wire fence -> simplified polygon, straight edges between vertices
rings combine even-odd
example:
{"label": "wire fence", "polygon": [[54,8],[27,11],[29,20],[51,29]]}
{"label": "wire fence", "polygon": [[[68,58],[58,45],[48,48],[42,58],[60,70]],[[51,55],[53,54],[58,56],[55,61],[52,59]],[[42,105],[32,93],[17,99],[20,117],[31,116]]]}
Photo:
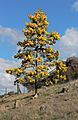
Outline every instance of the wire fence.
{"label": "wire fence", "polygon": [[[17,92],[17,88],[15,87],[14,89],[7,87],[1,87],[0,90],[0,95],[8,94],[10,92],[16,93]],[[22,93],[27,93],[27,91],[26,87],[23,86],[19,86]]]}

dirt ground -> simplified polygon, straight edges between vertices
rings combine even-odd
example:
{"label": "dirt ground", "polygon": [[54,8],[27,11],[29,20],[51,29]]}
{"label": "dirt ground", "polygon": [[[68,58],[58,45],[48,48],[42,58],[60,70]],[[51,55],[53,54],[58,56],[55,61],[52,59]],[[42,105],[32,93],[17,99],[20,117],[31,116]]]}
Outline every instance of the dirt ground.
{"label": "dirt ground", "polygon": [[33,91],[29,93],[25,94],[15,95],[7,95],[0,97],[0,120],[78,120],[78,80],[73,80],[75,81],[70,81],[70,82],[58,85],[56,85],[48,87],[42,87],[42,89],[39,89],[38,92],[38,98],[34,99],[33,98],[34,93]]}

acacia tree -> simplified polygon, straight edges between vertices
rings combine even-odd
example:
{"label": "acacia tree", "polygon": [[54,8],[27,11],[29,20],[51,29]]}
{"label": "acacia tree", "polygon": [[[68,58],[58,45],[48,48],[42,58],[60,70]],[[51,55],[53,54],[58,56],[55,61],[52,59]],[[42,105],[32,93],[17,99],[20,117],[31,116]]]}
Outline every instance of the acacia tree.
{"label": "acacia tree", "polygon": [[[18,42],[17,45],[20,46],[20,49],[19,49],[17,54],[13,57],[20,59],[21,59],[21,63],[20,67],[16,68],[12,68],[8,70],[6,70],[6,72],[12,75],[16,76],[16,78],[15,82],[18,82],[27,87],[30,86],[31,88],[34,84],[35,88],[35,95],[37,95],[37,91],[38,81],[42,80],[41,79],[41,78],[45,78],[49,75],[49,74],[48,70],[50,66],[57,66],[57,64],[56,60],[57,60],[59,56],[59,52],[58,51],[53,49],[52,47],[56,42],[56,41],[60,39],[60,35],[56,32],[47,32],[48,23],[47,18],[47,16],[41,11],[43,10],[39,10],[33,15],[29,15],[30,23],[26,22],[25,26],[26,27],[22,30],[26,38],[23,42]],[[49,80],[45,79],[44,83],[47,85],[51,84],[52,82],[52,80]],[[66,71],[66,67],[61,64],[61,68],[60,66],[61,71]],[[61,74],[62,76],[62,80],[63,78],[66,79],[65,76],[66,75]],[[54,79],[58,79],[57,75],[55,75]],[[56,71],[59,75],[59,71],[57,68]],[[60,63],[59,61],[58,63]]]}

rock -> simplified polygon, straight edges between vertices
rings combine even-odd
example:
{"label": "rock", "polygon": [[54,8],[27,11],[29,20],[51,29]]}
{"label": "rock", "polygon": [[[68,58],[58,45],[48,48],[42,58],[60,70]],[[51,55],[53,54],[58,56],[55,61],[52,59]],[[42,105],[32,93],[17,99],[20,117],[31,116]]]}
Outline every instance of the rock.
{"label": "rock", "polygon": [[68,92],[68,87],[64,87],[62,90],[63,93]]}
{"label": "rock", "polygon": [[68,67],[67,70],[67,79],[69,80],[73,80],[78,78],[78,58],[76,57],[71,57],[67,59],[66,62],[66,66]]}
{"label": "rock", "polygon": [[57,93],[65,93],[69,91],[68,87],[64,87]]}
{"label": "rock", "polygon": [[35,94],[33,98],[34,99],[38,98],[38,94]]}
{"label": "rock", "polygon": [[68,101],[69,99],[70,98],[66,97],[65,96],[64,101]]}
{"label": "rock", "polygon": [[22,107],[22,105],[21,100],[15,100],[14,104],[14,108]]}
{"label": "rock", "polygon": [[40,110],[41,112],[45,112],[47,107],[48,106],[43,105],[41,107],[40,105]]}

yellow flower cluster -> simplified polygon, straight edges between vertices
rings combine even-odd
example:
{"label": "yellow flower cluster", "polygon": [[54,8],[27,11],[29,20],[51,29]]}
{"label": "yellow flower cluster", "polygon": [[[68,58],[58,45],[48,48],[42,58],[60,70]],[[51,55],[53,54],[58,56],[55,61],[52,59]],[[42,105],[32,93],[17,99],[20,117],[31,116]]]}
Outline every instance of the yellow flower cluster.
{"label": "yellow flower cluster", "polygon": [[44,65],[38,65],[37,68],[36,68],[38,73],[41,73],[41,71],[44,71],[48,69],[48,67]]}
{"label": "yellow flower cluster", "polygon": [[51,66],[55,66],[55,63],[54,62],[50,62],[49,66],[50,65]]}
{"label": "yellow flower cluster", "polygon": [[32,54],[27,54],[29,55],[23,55],[24,60],[29,61],[31,64],[33,61],[33,56],[30,55]]}
{"label": "yellow flower cluster", "polygon": [[48,53],[51,53],[55,51],[50,47],[48,47],[47,50]]}
{"label": "yellow flower cluster", "polygon": [[[37,10],[39,11],[34,14],[36,15],[30,15],[28,16],[30,20],[30,23],[27,23],[26,21],[26,26],[27,30],[23,29],[22,31],[23,31],[25,36],[27,37],[25,38],[31,38],[32,35],[34,39],[34,37],[35,37],[36,41],[30,42],[26,41],[29,42],[25,45],[28,46],[33,46],[34,44],[34,43],[42,45],[47,44],[53,45],[53,41],[56,40],[60,39],[60,35],[56,32],[51,32],[50,34],[46,32],[48,24],[46,15],[40,10]],[[36,38],[35,36],[36,35]]]}
{"label": "yellow flower cluster", "polygon": [[66,74],[67,68],[65,64],[60,60],[55,62],[56,68],[56,75],[57,73],[56,77],[57,79],[62,80],[66,80]]}
{"label": "yellow flower cluster", "polygon": [[34,76],[39,79],[41,78],[40,73],[36,73],[38,74]]}
{"label": "yellow flower cluster", "polygon": [[41,18],[43,22],[44,21],[47,20],[47,17],[44,13]]}
{"label": "yellow flower cluster", "polygon": [[47,47],[49,48],[45,48],[43,51],[44,54],[46,54],[47,58],[50,60],[57,58],[59,55],[58,51],[53,50],[51,47]]}
{"label": "yellow flower cluster", "polygon": [[24,35],[27,37],[25,38],[30,38],[30,36],[36,34],[36,30],[30,27],[29,26],[28,30],[25,30],[23,27],[22,32],[24,32]]}
{"label": "yellow flower cluster", "polygon": [[23,45],[24,43],[24,48],[25,46],[28,47],[33,47],[34,44],[33,41],[29,40],[24,40]]}
{"label": "yellow flower cluster", "polygon": [[26,72],[27,77],[28,76],[32,76],[36,74],[36,72],[37,71],[33,70],[34,71],[30,70]]}
{"label": "yellow flower cluster", "polygon": [[66,80],[66,75],[60,75],[60,79],[65,80]]}
{"label": "yellow flower cluster", "polygon": [[41,26],[43,25],[47,26],[48,24],[46,15],[40,10],[37,11],[39,12],[36,12],[34,16],[32,15],[27,16],[31,19],[29,20],[33,21],[35,23],[39,24],[40,27],[40,24],[38,23],[42,23]]}
{"label": "yellow flower cluster", "polygon": [[[44,28],[39,28],[38,26],[37,33],[39,35],[44,34],[46,32]],[[42,37],[41,35],[40,37]]]}
{"label": "yellow flower cluster", "polygon": [[[38,36],[34,36],[35,42],[37,44],[44,45],[45,44],[49,44],[50,41],[48,41],[47,37],[42,35]],[[45,32],[43,29],[39,31],[37,31],[38,34],[42,33],[41,34]]]}
{"label": "yellow flower cluster", "polygon": [[47,56],[49,60],[55,59],[57,57],[53,54],[49,53],[45,56]]}
{"label": "yellow flower cluster", "polygon": [[45,52],[47,57],[49,60],[58,59],[59,54],[58,51],[56,51],[49,47],[50,48],[48,48],[44,51],[42,52]]}
{"label": "yellow flower cluster", "polygon": [[42,58],[41,57],[37,57],[36,59],[35,57],[35,61],[40,62],[42,62]]}
{"label": "yellow flower cluster", "polygon": [[37,68],[38,69],[44,70],[48,68],[44,65],[38,65]]}
{"label": "yellow flower cluster", "polygon": [[[40,36],[42,34],[46,34],[46,31],[48,24],[46,15],[40,10],[36,13],[34,14],[36,15],[30,15],[28,16],[30,20],[30,23],[26,22],[26,24],[25,22],[27,30],[23,29],[21,30],[23,31],[25,36],[27,37],[25,38],[30,38],[31,34],[32,36],[36,34]],[[43,44],[45,43],[40,41],[41,44]]]}
{"label": "yellow flower cluster", "polygon": [[49,74],[48,73],[47,71],[42,71],[39,73],[36,73],[38,74],[34,77],[41,79],[39,78],[45,77]]}
{"label": "yellow flower cluster", "polygon": [[44,25],[47,26],[48,26],[48,22],[46,21],[44,21]]}
{"label": "yellow flower cluster", "polygon": [[17,79],[20,84],[26,83],[25,82],[25,80],[23,78],[19,78]]}
{"label": "yellow flower cluster", "polygon": [[31,40],[25,40],[22,42],[18,42],[17,46],[18,45],[22,47],[33,47],[34,45],[33,41]]}
{"label": "yellow flower cluster", "polygon": [[8,69],[5,71],[9,74],[13,74],[14,69],[12,68]]}
{"label": "yellow flower cluster", "polygon": [[44,48],[43,53],[46,53],[46,50]]}
{"label": "yellow flower cluster", "polygon": [[28,80],[30,84],[34,84],[35,83],[35,79],[32,78],[32,76],[28,76]]}
{"label": "yellow flower cluster", "polygon": [[24,41],[26,42],[25,44],[26,48],[28,45],[29,47],[34,45],[33,41],[28,40]]}
{"label": "yellow flower cluster", "polygon": [[60,39],[60,35],[56,32],[52,32],[51,31],[50,36],[52,39],[53,41],[53,39],[58,40]]}
{"label": "yellow flower cluster", "polygon": [[5,71],[7,72],[7,73],[12,75],[19,76],[22,72],[23,74],[23,69],[19,68],[13,68],[15,69],[11,68]]}
{"label": "yellow flower cluster", "polygon": [[42,46],[43,45],[47,43],[47,38],[46,37],[41,35],[41,36],[38,37],[39,42]]}
{"label": "yellow flower cluster", "polygon": [[46,44],[46,42],[44,41],[39,41],[39,44],[42,45]]}
{"label": "yellow flower cluster", "polygon": [[26,21],[26,26],[29,30],[29,28],[36,29],[38,27],[36,23],[31,23],[33,22],[27,23]]}
{"label": "yellow flower cluster", "polygon": [[42,73],[41,71],[41,76],[44,77],[48,75],[48,72],[47,71],[43,71]]}
{"label": "yellow flower cluster", "polygon": [[58,68],[60,70],[66,72],[67,71],[67,67],[66,66],[63,62],[64,61],[58,60],[60,61],[56,61],[55,64]]}

